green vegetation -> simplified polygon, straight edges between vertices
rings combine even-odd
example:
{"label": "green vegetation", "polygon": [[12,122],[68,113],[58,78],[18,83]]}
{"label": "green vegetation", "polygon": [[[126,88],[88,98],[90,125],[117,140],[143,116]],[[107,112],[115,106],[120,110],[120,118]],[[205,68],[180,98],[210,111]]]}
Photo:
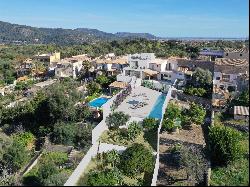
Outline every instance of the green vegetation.
{"label": "green vegetation", "polygon": [[0,58],[0,87],[5,85],[6,84],[12,84],[16,78],[16,75],[14,67],[11,63],[9,59],[5,60],[6,59],[1,59],[1,56]]}
{"label": "green vegetation", "polygon": [[203,87],[210,86],[212,83],[212,74],[209,70],[205,70],[201,68],[197,68],[193,74],[192,76],[192,80],[194,85]]}
{"label": "green vegetation", "polygon": [[109,129],[113,130],[111,129],[118,129],[120,125],[121,126],[127,125],[126,124],[128,121],[130,117],[130,116],[122,112],[114,112],[112,113],[111,113],[107,116],[106,121],[106,123],[109,128]]}
{"label": "green vegetation", "polygon": [[87,86],[88,94],[91,95],[98,93],[100,93],[101,89],[101,88],[100,84],[97,83],[93,81],[94,82],[89,83]]}
{"label": "green vegetation", "polygon": [[59,122],[54,125],[54,129],[51,136],[53,142],[57,144],[70,145],[80,149],[83,149],[89,147],[91,144],[92,131],[92,127],[88,124],[81,124],[71,123]]}
{"label": "green vegetation", "polygon": [[238,131],[228,127],[219,126],[215,126],[210,128],[209,133],[209,142],[208,146],[212,161],[214,163],[217,165],[224,165],[239,158],[242,154],[242,148],[240,144],[241,136],[241,135]]}
{"label": "green vegetation", "polygon": [[143,128],[150,131],[156,131],[158,129],[159,125],[159,121],[154,118],[144,118],[142,124]]}
{"label": "green vegetation", "polygon": [[248,133],[244,133],[240,142],[240,144],[242,148],[242,157],[233,161],[228,163],[227,166],[221,167],[216,165],[213,169],[212,167],[211,181],[211,185],[216,186],[247,186],[249,182],[249,157],[248,159],[249,151],[249,137]]}
{"label": "green vegetation", "polygon": [[206,165],[203,153],[194,147],[189,147],[182,146],[180,149],[180,165],[184,167],[186,167],[185,168],[187,175],[187,179],[193,181],[195,181],[195,183],[200,183],[204,181],[204,176]]}
{"label": "green vegetation", "polygon": [[87,184],[90,186],[115,186],[120,185],[122,181],[122,177],[121,174],[117,168],[113,168],[115,169],[108,169],[101,171],[93,171],[89,173]]}
{"label": "green vegetation", "polygon": [[249,106],[249,90],[246,90],[242,92],[241,91],[240,95],[231,101],[230,106]]}
{"label": "green vegetation", "polygon": [[189,127],[193,124],[199,125],[203,124],[206,114],[206,110],[200,105],[193,103],[191,103],[189,109],[186,109],[182,111],[182,117],[181,117],[184,124]]}
{"label": "green vegetation", "polygon": [[132,141],[136,138],[141,134],[143,130],[141,126],[142,125],[136,122],[131,122],[128,127],[127,132],[127,138]]}
{"label": "green vegetation", "polygon": [[[78,182],[78,185],[101,186],[105,186],[109,185],[114,186],[121,185],[119,186],[135,185],[139,186],[144,185],[149,185],[151,182],[155,159],[151,151],[150,151],[141,144],[134,144],[124,151],[125,152],[119,153],[114,150],[104,153],[98,154],[96,158],[92,159],[85,171],[83,175]],[[132,172],[131,174],[130,169]]]}
{"label": "green vegetation", "polygon": [[192,95],[202,97],[208,92],[203,88],[188,87],[187,87],[183,90],[184,92],[185,93],[189,95]]}
{"label": "green vegetation", "polygon": [[137,143],[142,144],[149,149],[154,150],[156,150],[157,140],[157,131],[153,132],[151,131],[143,132],[139,135],[133,140],[128,139],[128,134],[127,129],[123,128],[124,129],[120,129],[109,131],[104,131],[104,132],[100,138],[100,141],[106,143],[108,143],[116,145],[126,146],[130,146],[134,143]]}
{"label": "green vegetation", "polygon": [[43,185],[41,186],[55,185],[59,186],[64,184],[69,176],[69,172],[74,168],[65,168],[65,165],[68,160],[67,155],[67,153],[59,152],[50,152],[48,153],[44,153],[40,159],[37,165],[28,173],[23,177],[23,184],[26,185]]}
{"label": "green vegetation", "polygon": [[139,174],[141,174],[147,172],[149,173],[153,171],[155,160],[153,155],[151,151],[146,148],[141,144],[133,144],[133,145],[125,150],[121,156],[121,158],[120,167],[124,174],[128,176],[134,177]]}

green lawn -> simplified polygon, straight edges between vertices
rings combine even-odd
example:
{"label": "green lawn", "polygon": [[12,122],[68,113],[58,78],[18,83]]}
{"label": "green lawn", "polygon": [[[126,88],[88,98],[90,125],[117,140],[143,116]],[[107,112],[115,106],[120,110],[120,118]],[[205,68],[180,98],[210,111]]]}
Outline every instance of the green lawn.
{"label": "green lawn", "polygon": [[125,147],[132,145],[133,143],[137,143],[142,144],[146,147],[153,151],[156,151],[157,147],[157,132],[142,132],[142,134],[137,137],[134,141],[131,141],[126,138],[121,136],[120,134],[120,130],[111,130],[113,131],[108,130],[104,131],[104,132],[100,138],[100,141],[104,143],[115,144],[113,145],[127,146]]}

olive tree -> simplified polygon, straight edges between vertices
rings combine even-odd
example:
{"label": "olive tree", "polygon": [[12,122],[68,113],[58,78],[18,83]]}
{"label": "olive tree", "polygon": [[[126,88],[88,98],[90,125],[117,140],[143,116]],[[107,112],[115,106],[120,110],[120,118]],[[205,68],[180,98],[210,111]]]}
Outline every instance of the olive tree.
{"label": "olive tree", "polygon": [[130,116],[126,114],[123,112],[112,112],[114,113],[111,113],[107,116],[106,121],[107,126],[108,124],[109,129],[118,129],[120,125],[121,126],[126,125],[126,124],[128,121],[130,117]]}

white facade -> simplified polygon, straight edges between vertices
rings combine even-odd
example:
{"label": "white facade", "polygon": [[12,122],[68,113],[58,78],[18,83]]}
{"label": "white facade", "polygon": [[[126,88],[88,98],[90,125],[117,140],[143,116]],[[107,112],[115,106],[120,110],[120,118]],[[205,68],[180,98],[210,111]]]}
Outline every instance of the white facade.
{"label": "white facade", "polygon": [[[128,55],[128,60],[129,66],[125,68],[124,67],[123,75],[126,76],[134,76],[138,78],[145,79],[154,79],[159,81],[163,81],[174,83],[176,79],[180,79],[183,80],[185,79],[185,75],[182,71],[178,71],[178,63],[176,58],[163,59],[155,58],[155,57],[154,53],[142,53],[140,54]],[[155,75],[151,76],[147,76],[147,72],[151,72],[150,71]]]}
{"label": "white facade", "polygon": [[222,89],[228,89],[228,87],[235,87],[233,88],[237,89],[237,80],[238,74],[227,74],[220,72],[214,72],[213,83],[213,84]]}
{"label": "white facade", "polygon": [[82,68],[82,61],[70,61],[64,60],[59,63],[58,63],[56,68],[55,69],[55,76],[58,77],[71,77],[75,78],[77,77],[79,73]]}
{"label": "white facade", "polygon": [[128,55],[128,59],[129,67],[133,69],[145,69],[149,68],[149,63],[150,63],[155,60],[155,56],[154,53],[140,53],[142,54],[138,54]]}

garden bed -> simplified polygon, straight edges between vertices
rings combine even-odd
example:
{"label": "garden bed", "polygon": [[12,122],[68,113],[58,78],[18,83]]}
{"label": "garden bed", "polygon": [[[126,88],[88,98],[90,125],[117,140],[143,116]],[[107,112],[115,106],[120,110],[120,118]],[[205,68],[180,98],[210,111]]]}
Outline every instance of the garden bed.
{"label": "garden bed", "polygon": [[[151,152],[147,148],[142,145],[134,144],[134,148],[131,147],[124,151],[125,152],[120,153],[114,150],[103,153],[98,154],[96,157],[92,158],[88,165],[82,174],[80,178],[77,183],[77,186],[89,186],[93,185],[106,186],[106,185],[113,186],[118,186],[116,185],[125,186],[132,186],[151,185],[152,175],[153,175],[154,161],[155,158]],[[147,165],[150,164],[151,166]]]}
{"label": "garden bed", "polygon": [[64,152],[55,151],[53,152],[47,152],[43,153],[37,164],[25,175],[23,177],[23,185],[33,186],[36,185],[44,186],[51,185],[60,186],[64,184],[73,171],[77,164],[77,163],[70,162],[68,158],[68,154]]}
{"label": "garden bed", "polygon": [[157,131],[144,131],[137,137],[132,141],[132,140],[127,139],[127,137],[123,136],[122,133],[124,133],[123,130],[119,129],[117,130],[108,130],[104,131],[100,138],[100,141],[104,143],[113,144],[115,145],[126,146],[126,147],[132,145],[133,143],[137,143],[142,144],[146,147],[152,150],[152,151],[156,151],[157,149]]}

